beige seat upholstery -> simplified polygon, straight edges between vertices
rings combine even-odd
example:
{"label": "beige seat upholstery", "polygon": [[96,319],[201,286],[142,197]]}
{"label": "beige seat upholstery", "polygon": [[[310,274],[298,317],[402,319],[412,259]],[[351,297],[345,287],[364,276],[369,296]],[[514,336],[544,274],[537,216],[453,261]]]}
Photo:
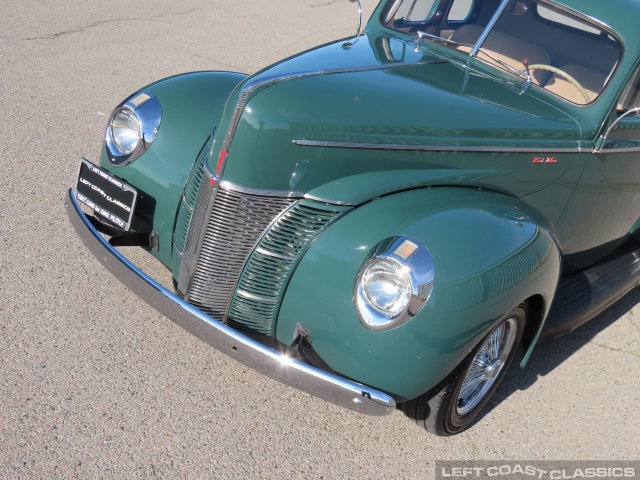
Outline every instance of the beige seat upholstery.
{"label": "beige seat upholstery", "polygon": [[[524,70],[523,60],[527,59],[530,64],[549,64],[550,60],[549,56],[543,49],[511,36],[494,30],[489,36],[481,48],[501,61],[506,63],[520,70]],[[452,34],[451,39],[457,42],[469,44],[474,44],[481,35],[483,28],[476,25],[464,25],[457,30]],[[549,72],[540,70],[536,72],[532,72],[533,81],[537,84],[544,84],[550,76]],[[487,56],[480,53],[478,54],[483,60],[500,66],[499,64]]]}
{"label": "beige seat upholstery", "polygon": [[[574,78],[584,89],[592,101],[599,95],[602,90],[606,80],[606,76],[601,73],[576,64],[567,64],[558,68]],[[572,102],[579,104],[584,104],[589,103],[572,83],[561,76],[557,74],[553,74],[549,79],[544,88]]]}

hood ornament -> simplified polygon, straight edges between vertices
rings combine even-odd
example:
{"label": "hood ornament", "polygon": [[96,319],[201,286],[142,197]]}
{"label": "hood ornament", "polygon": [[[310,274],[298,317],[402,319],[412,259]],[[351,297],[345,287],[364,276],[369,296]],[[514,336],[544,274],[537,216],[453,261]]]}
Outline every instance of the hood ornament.
{"label": "hood ornament", "polygon": [[362,15],[362,9],[360,0],[348,0],[352,3],[357,3],[359,17],[357,30],[354,42],[345,42],[342,46],[343,49],[347,50],[352,48],[359,39],[361,35]]}

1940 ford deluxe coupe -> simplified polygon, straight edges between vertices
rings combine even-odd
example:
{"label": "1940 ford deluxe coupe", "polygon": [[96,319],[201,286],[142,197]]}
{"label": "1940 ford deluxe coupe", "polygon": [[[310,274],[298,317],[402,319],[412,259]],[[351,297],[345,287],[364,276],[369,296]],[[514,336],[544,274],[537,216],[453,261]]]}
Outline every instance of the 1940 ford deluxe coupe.
{"label": "1940 ford deluxe coupe", "polygon": [[[158,81],[128,96],[110,115],[98,165],[82,159],[76,188],[68,191],[66,205],[70,221],[90,251],[123,283],[169,318],[214,347],[266,375],[301,390],[362,413],[384,416],[399,407],[435,434],[452,435],[467,427],[503,379],[519,345],[524,345],[523,367],[538,340],[572,331],[639,284],[640,170],[640,3],[636,0],[383,0],[361,34],[296,55],[250,76],[228,72],[194,72]],[[171,271],[175,291],[170,291],[141,271],[116,248],[125,245],[141,245]]]}

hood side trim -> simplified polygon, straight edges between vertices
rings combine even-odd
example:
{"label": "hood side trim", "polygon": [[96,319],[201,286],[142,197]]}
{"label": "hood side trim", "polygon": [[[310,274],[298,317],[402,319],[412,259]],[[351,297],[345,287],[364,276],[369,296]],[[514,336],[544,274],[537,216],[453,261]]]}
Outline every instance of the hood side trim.
{"label": "hood side trim", "polygon": [[335,148],[343,148],[377,150],[416,151],[451,152],[516,153],[581,153],[587,150],[580,147],[570,148],[547,148],[523,147],[472,146],[423,145],[401,144],[388,144],[366,143],[299,139],[295,139],[291,142],[300,146]]}

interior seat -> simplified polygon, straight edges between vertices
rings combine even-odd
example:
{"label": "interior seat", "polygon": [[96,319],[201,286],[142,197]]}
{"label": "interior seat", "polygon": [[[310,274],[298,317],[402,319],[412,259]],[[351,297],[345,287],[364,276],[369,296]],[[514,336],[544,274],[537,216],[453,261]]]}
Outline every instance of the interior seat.
{"label": "interior seat", "polygon": [[[607,78],[604,74],[577,64],[567,64],[558,68],[574,78],[584,89],[592,101],[599,95],[603,88]],[[572,83],[561,76],[554,73],[549,79],[544,88],[572,102],[579,104],[584,104],[589,103]]]}
{"label": "interior seat", "polygon": [[[537,46],[498,31],[493,30],[482,46],[483,49],[501,61],[506,63],[514,67],[519,70],[524,70],[523,60],[527,59],[530,64],[550,64],[550,58],[547,52]],[[468,24],[459,28],[451,35],[451,40],[462,43],[471,44],[475,44],[480,36],[484,28],[480,26]],[[550,78],[550,72],[541,70],[531,72],[533,82],[539,85],[543,84]],[[503,68],[500,64],[496,62],[487,56],[479,53],[480,58],[488,62]]]}

